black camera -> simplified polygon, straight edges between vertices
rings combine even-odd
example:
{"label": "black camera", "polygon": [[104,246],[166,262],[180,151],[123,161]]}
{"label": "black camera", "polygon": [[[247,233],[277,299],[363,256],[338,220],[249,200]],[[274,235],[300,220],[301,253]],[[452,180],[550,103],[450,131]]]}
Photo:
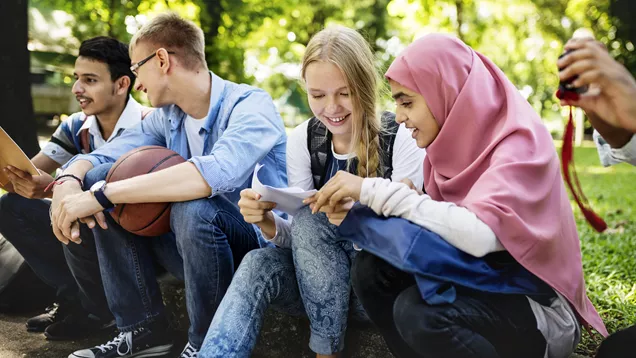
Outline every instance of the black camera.
{"label": "black camera", "polygon": [[[578,78],[578,76],[574,76],[564,81],[560,81],[559,84],[559,89],[562,93],[567,92],[572,92],[578,94],[582,94],[588,91],[589,86],[575,87],[571,83]],[[559,56],[559,60],[560,59],[568,54],[574,50],[568,50]],[[559,71],[563,70],[565,68],[559,68]]]}

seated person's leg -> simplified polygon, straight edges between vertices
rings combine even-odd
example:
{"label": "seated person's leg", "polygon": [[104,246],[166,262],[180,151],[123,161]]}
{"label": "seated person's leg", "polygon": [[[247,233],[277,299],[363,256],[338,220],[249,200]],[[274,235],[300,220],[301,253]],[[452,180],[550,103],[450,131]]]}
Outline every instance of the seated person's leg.
{"label": "seated person's leg", "polygon": [[189,332],[189,343],[196,349],[200,348],[213,317],[231,281],[235,270],[245,254],[251,250],[259,247],[259,243],[254,227],[244,221],[238,207],[222,196],[185,202],[173,203],[171,210],[171,226],[175,235],[178,250],[183,259],[183,270],[185,281],[187,306],[191,325]]}
{"label": "seated person's leg", "polygon": [[[112,317],[105,296],[93,234],[86,224],[80,224],[81,245],[71,243],[67,245],[62,245],[67,265],[75,279],[78,289],[78,296],[81,306],[94,316],[95,325],[99,324],[109,326],[111,325]],[[72,332],[78,329],[83,329],[81,323],[76,320],[68,320],[68,324],[57,324],[49,327],[45,333],[49,338],[56,337],[66,337],[72,335]],[[84,190],[88,190],[94,183],[105,178],[112,164],[105,164],[95,168],[87,173],[84,179]]]}
{"label": "seated person's leg", "polygon": [[311,329],[310,348],[318,354],[329,355],[342,351],[344,347],[344,340],[351,296],[350,275],[350,270],[352,258],[355,254],[351,243],[343,243],[339,240],[336,226],[329,223],[324,213],[312,214],[308,206],[296,213],[292,225],[292,247],[298,283],[303,301],[305,307],[313,307],[308,314]]}
{"label": "seated person's leg", "polygon": [[369,318],[380,331],[391,352],[397,357],[414,357],[418,356],[404,341],[397,331],[393,316],[392,309],[397,298],[405,289],[415,284],[413,276],[397,269],[381,259],[363,250],[358,255],[352,266],[351,274],[352,286],[364,309]]}
{"label": "seated person's leg", "polygon": [[392,310],[397,330],[406,344],[421,356],[434,358],[476,357],[485,358],[508,357],[531,358],[544,358],[546,351],[546,341],[537,327],[536,319],[526,296],[518,295],[490,294],[471,290],[459,291],[456,300],[452,304],[430,305],[423,300],[417,286],[413,285],[402,292],[396,300]]}
{"label": "seated person's leg", "polygon": [[[65,256],[66,247],[57,240],[52,231],[49,215],[50,201],[26,199],[16,194],[9,194],[0,198],[0,230],[22,255],[38,276],[48,284],[57,289],[58,302],[45,313],[27,320],[27,330],[39,332],[46,330],[45,335],[50,339],[77,339],[88,335],[102,328],[110,321],[98,270],[83,272],[87,282],[98,282],[94,291],[89,296],[78,291],[78,285],[67,263]],[[94,248],[89,245],[75,245],[74,249],[80,255],[85,256],[87,261],[97,263]],[[87,304],[94,299],[95,304]]]}
{"label": "seated person's leg", "polygon": [[270,304],[275,308],[285,313],[296,315],[304,314],[304,310],[298,289],[293,262],[291,250],[280,248],[270,247],[251,251],[245,256],[236,272],[226,294],[220,304],[208,331],[199,355],[201,358],[249,357],[256,344],[262,325],[265,313]]}
{"label": "seated person's leg", "polygon": [[[126,231],[113,220],[110,215],[106,215],[108,229],[104,230],[97,226],[93,230],[102,279],[109,307],[115,318],[117,326],[121,333],[106,344],[75,352],[69,357],[108,357],[113,351],[161,355],[169,352],[172,347],[172,338],[167,330],[167,320],[160,290],[156,278],[152,256],[154,241],[162,238],[139,237]],[[176,247],[171,248],[176,252]]]}

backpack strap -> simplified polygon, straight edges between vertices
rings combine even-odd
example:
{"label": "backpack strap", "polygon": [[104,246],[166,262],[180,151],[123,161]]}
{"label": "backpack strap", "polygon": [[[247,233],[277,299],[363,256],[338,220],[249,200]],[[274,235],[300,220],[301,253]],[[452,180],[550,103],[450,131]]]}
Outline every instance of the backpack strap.
{"label": "backpack strap", "polygon": [[[322,123],[317,118],[313,117],[309,120],[307,128],[307,146],[310,154],[312,175],[313,177],[314,186],[318,191],[325,183],[325,179],[327,176],[328,164],[332,160],[333,154],[331,148],[332,135]],[[380,133],[381,165],[378,169],[378,174],[382,173],[382,177],[387,178],[391,177],[393,169],[392,165],[393,149],[395,139],[399,125],[395,120],[395,114],[387,111],[382,113],[381,119],[383,131]],[[357,167],[357,158],[353,158],[350,163],[349,170],[354,172]]]}
{"label": "backpack strap", "polygon": [[90,135],[89,131],[86,127],[85,129],[80,130],[79,136],[81,149],[81,153],[83,154],[87,154],[91,152],[90,143]]}
{"label": "backpack strap", "polygon": [[312,175],[313,177],[314,186],[318,191],[324,184],[325,178],[327,174],[327,164],[331,161],[333,156],[331,146],[332,134],[327,130],[326,126],[319,121],[316,117],[312,117],[308,122],[307,131],[307,146],[310,154]]}
{"label": "backpack strap", "polygon": [[381,152],[381,162],[382,170],[381,168],[382,177],[386,179],[390,179],[393,171],[393,152],[396,135],[400,125],[395,120],[395,114],[386,110],[381,116],[382,127],[383,129],[379,136]]}

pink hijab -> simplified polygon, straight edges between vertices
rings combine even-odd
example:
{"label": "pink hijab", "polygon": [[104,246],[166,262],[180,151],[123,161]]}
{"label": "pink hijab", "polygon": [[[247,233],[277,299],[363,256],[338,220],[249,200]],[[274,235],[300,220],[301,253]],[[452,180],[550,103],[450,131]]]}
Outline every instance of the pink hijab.
{"label": "pink hijab", "polygon": [[584,321],[606,337],[607,331],[599,315],[586,295],[579,240],[571,206],[562,179],[558,158],[550,135],[537,114],[500,69],[492,62],[457,39],[443,35],[433,34],[418,39],[404,50],[389,68],[385,76],[423,96],[440,127],[439,135],[428,147],[424,167],[426,192],[435,200],[451,202],[469,209],[491,228],[508,252],[522,265],[565,297]]}

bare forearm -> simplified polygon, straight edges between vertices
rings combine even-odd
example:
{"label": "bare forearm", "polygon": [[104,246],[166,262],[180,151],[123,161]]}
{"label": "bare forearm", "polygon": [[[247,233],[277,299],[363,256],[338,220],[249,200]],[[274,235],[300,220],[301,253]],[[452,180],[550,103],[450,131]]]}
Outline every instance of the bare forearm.
{"label": "bare forearm", "polygon": [[595,113],[591,112],[592,113],[586,113],[592,125],[599,133],[604,140],[613,148],[621,148],[627,144],[634,134],[629,131],[621,128],[614,127],[606,123]]}
{"label": "bare forearm", "polygon": [[51,174],[60,167],[60,164],[50,158],[41,152],[34,156],[31,160],[35,167],[41,171],[46,173]]}
{"label": "bare forearm", "polygon": [[113,204],[132,203],[169,202],[179,202],[193,200],[205,197],[211,195],[211,189],[193,163],[187,162],[160,171],[120,181],[109,183],[106,189],[105,194]]}

